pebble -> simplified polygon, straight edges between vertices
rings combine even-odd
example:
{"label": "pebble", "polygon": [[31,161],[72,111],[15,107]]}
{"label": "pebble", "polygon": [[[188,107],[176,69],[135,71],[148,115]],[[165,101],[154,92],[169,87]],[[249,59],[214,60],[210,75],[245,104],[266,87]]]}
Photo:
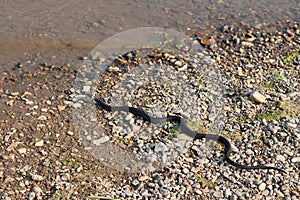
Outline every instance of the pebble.
{"label": "pebble", "polygon": [[87,86],[83,86],[82,92],[85,93],[89,93],[90,91],[91,86],[85,85]]}
{"label": "pebble", "polygon": [[47,112],[49,110],[46,108],[41,108],[41,112]]}
{"label": "pebble", "polygon": [[266,188],[266,183],[262,182],[259,186],[259,190],[262,191],[264,191]]}
{"label": "pebble", "polygon": [[294,157],[294,159],[293,157],[291,161],[294,163],[299,162],[300,164],[300,157]]}
{"label": "pebble", "polygon": [[268,127],[269,130],[274,134],[276,134],[280,129],[280,127],[275,125],[270,124]]}
{"label": "pebble", "polygon": [[35,199],[36,195],[34,192],[30,192],[28,198],[30,200],[31,200]]}
{"label": "pebble", "polygon": [[224,197],[228,199],[232,194],[231,190],[230,189],[226,189],[224,195],[226,196]]}
{"label": "pebble", "polygon": [[75,135],[74,134],[74,132],[70,131],[68,131],[67,134],[71,136]]}
{"label": "pebble", "polygon": [[44,115],[40,115],[37,119],[37,120],[42,121],[46,121],[47,119],[48,118]]}
{"label": "pebble", "polygon": [[37,181],[43,181],[44,180],[43,176],[39,175],[32,174],[31,176],[32,180]]}
{"label": "pebble", "polygon": [[19,92],[11,92],[11,96],[15,97],[18,96],[19,96]]}
{"label": "pebble", "polygon": [[183,62],[181,61],[176,61],[174,64],[180,67],[183,66]]}
{"label": "pebble", "polygon": [[75,103],[71,105],[73,106],[72,107],[76,109],[81,107],[82,105],[79,103]]}
{"label": "pebble", "polygon": [[27,149],[25,148],[22,148],[18,149],[18,151],[21,155],[22,154],[26,153]]}
{"label": "pebble", "polygon": [[[73,103],[72,101],[68,101],[68,100],[63,100],[63,103],[64,105],[69,106],[69,105],[72,105]],[[51,101],[50,101],[51,102]],[[51,103],[50,104],[51,104]]]}
{"label": "pebble", "polygon": [[62,111],[67,107],[63,105],[62,105],[58,105],[57,107],[58,111]]}
{"label": "pebble", "polygon": [[262,95],[262,94],[257,91],[255,91],[250,94],[250,99],[258,103],[262,103],[266,102],[266,97]]}
{"label": "pebble", "polygon": [[33,105],[35,103],[33,101],[29,100],[28,100],[24,103],[27,105]]}
{"label": "pebble", "polygon": [[146,176],[141,176],[137,179],[142,182],[149,179],[149,176],[145,175]]}
{"label": "pebble", "polygon": [[41,141],[37,141],[35,144],[36,147],[42,147],[44,144],[44,140],[39,140]]}
{"label": "pebble", "polygon": [[104,137],[100,137],[100,138],[93,141],[93,144],[97,146],[107,142],[111,139],[107,136],[102,136]]}
{"label": "pebble", "polygon": [[141,183],[136,179],[135,178],[132,182],[132,184],[135,188],[136,187]]}
{"label": "pebble", "polygon": [[242,41],[242,46],[246,46],[251,47],[255,45],[251,42]]}
{"label": "pebble", "polygon": [[182,171],[185,175],[186,174],[189,172],[189,169],[185,168],[183,168]]}
{"label": "pebble", "polygon": [[5,103],[9,106],[13,106],[13,105],[15,101],[14,100],[10,100]]}
{"label": "pebble", "polygon": [[62,173],[61,176],[61,180],[64,181],[68,181],[70,178],[70,174],[66,173]]}
{"label": "pebble", "polygon": [[286,159],[285,158],[283,155],[276,155],[276,160],[283,162],[285,162]]}
{"label": "pebble", "polygon": [[154,151],[157,152],[163,152],[168,151],[168,147],[163,143],[161,141],[159,144],[158,142],[155,146]]}
{"label": "pebble", "polygon": [[219,191],[215,191],[213,194],[214,197],[219,198],[223,198],[223,193]]}

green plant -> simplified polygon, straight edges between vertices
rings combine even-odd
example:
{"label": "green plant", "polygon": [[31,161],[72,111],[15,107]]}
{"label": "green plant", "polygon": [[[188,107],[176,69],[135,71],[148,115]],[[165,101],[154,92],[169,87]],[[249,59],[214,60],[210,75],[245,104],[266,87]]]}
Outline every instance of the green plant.
{"label": "green plant", "polygon": [[198,175],[196,175],[196,177],[199,183],[201,183],[209,187],[210,188],[214,189],[216,187],[216,183],[215,183],[212,181],[205,178],[201,177]]}
{"label": "green plant", "polygon": [[286,80],[285,76],[284,71],[279,71],[281,72],[275,71],[272,72],[272,77],[270,81],[264,86],[267,88],[274,88],[278,90],[279,92],[283,92],[283,90],[279,87],[278,83],[282,82],[286,82]]}
{"label": "green plant", "polygon": [[290,54],[283,59],[285,63],[291,63],[294,57],[298,55],[300,55],[300,51],[292,51]]}
{"label": "green plant", "polygon": [[256,116],[256,119],[260,119],[260,120],[264,119],[269,120],[277,120],[277,121],[282,119],[284,116],[283,117],[279,111],[270,111],[265,113],[259,114]]}
{"label": "green plant", "polygon": [[175,125],[171,130],[170,128],[170,132],[169,139],[171,139],[176,138],[179,134],[179,130],[178,132],[179,128],[179,125]]}

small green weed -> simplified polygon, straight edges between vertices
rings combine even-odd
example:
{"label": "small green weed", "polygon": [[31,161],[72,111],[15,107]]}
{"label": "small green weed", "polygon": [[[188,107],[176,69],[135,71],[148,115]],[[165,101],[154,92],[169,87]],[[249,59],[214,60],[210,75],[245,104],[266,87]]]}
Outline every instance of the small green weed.
{"label": "small green weed", "polygon": [[300,51],[292,51],[290,54],[283,59],[285,63],[291,63],[293,60],[295,56],[300,55]]}
{"label": "small green weed", "polygon": [[212,181],[205,178],[201,177],[198,175],[196,175],[196,177],[199,183],[201,183],[209,187],[210,188],[214,189],[216,187],[216,183],[215,183]]}

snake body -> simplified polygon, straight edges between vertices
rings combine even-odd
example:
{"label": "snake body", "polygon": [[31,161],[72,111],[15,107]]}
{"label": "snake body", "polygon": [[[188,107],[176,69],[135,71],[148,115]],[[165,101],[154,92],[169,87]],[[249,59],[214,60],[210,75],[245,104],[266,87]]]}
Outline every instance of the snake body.
{"label": "snake body", "polygon": [[206,139],[215,141],[223,145],[224,145],[224,160],[230,164],[231,165],[236,167],[240,169],[271,169],[279,171],[283,173],[287,173],[284,170],[271,166],[260,165],[256,166],[243,165],[238,163],[229,158],[231,151],[231,145],[229,141],[224,137],[219,135],[213,134],[203,134],[197,133],[193,131],[186,125],[185,121],[181,116],[173,115],[169,115],[166,117],[158,118],[149,116],[147,113],[140,109],[134,107],[122,106],[117,106],[113,107],[107,104],[99,99],[95,97],[94,98],[97,106],[98,106],[105,110],[110,112],[115,111],[123,111],[131,113],[142,118],[146,121],[154,124],[168,122],[175,122],[179,124],[182,131],[182,132],[191,137],[195,140]]}

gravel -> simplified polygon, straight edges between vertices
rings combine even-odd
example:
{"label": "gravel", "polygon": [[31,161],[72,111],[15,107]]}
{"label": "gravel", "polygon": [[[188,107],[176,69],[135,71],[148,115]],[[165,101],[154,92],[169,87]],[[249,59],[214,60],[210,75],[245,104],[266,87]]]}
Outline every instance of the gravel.
{"label": "gravel", "polygon": [[[71,84],[76,77],[71,65],[64,65],[57,67],[50,65],[39,66],[38,62],[24,62],[18,72],[18,76],[9,72],[0,72],[6,77],[1,88],[1,108],[3,116],[1,120],[0,187],[0,199],[45,199],[49,198],[82,199],[106,197],[125,199],[188,199],[210,198],[225,199],[299,199],[300,195],[299,175],[298,171],[300,159],[299,147],[300,131],[299,106],[300,98],[299,55],[286,60],[291,53],[299,50],[299,24],[279,22],[277,31],[271,32],[251,27],[238,28],[234,26],[220,27],[212,36],[213,40],[203,39],[204,45],[201,52],[196,53],[189,49],[180,51],[180,56],[171,53],[165,54],[159,51],[144,50],[152,56],[134,55],[132,51],[126,60],[123,56],[120,61],[132,62],[133,68],[124,72],[122,67],[111,67],[108,75],[103,74],[97,85],[96,94],[110,104],[121,105],[125,102],[135,107],[141,108],[152,116],[161,117],[171,113],[183,116],[192,130],[200,132],[216,132],[229,139],[234,147],[231,158],[237,162],[250,165],[271,165],[284,169],[288,174],[282,174],[273,170],[240,170],[223,161],[222,152],[223,147],[215,143],[202,140],[193,141],[184,135],[175,123],[154,124],[146,123],[141,119],[124,112],[108,112],[98,108],[95,116],[91,115],[83,124],[88,124],[96,131],[83,133],[75,129],[71,117],[75,109],[84,111],[89,109],[88,104],[78,97],[76,88]],[[129,172],[134,165],[127,166],[120,162],[120,166],[124,171],[116,171],[110,163],[92,156],[102,151],[110,155],[107,159],[116,157],[115,152],[104,145],[111,143],[130,154],[120,155],[120,161],[129,161],[133,155],[142,160],[144,165],[133,173]],[[87,79],[82,90],[84,94],[93,90],[92,84]],[[146,64],[151,60],[155,63],[162,62],[165,66],[160,68],[150,67]],[[195,44],[199,42],[192,36],[190,42]],[[208,65],[200,67],[203,60]],[[137,57],[142,57],[146,61],[140,61]]]}

